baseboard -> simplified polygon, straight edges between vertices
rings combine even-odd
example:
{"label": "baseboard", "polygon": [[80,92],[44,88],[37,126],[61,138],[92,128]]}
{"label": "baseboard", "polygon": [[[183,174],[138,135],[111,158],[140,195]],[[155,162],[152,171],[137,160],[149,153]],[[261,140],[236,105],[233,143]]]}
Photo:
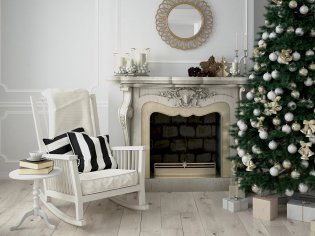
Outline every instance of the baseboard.
{"label": "baseboard", "polygon": [[153,178],[145,180],[146,188],[146,192],[202,192],[211,191],[209,192],[218,191],[228,191],[229,183],[230,185],[231,179],[229,178],[221,178],[215,177],[213,178]]}

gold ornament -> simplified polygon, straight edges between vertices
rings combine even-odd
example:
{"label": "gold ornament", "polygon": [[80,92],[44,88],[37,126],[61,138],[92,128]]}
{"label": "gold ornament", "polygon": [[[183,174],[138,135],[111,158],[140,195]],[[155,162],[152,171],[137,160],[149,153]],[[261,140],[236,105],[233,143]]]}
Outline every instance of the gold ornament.
{"label": "gold ornament", "polygon": [[315,63],[311,63],[308,68],[309,68],[309,69],[314,71],[315,69]]}
{"label": "gold ornament", "polygon": [[281,6],[282,2],[282,0],[272,0],[277,6]]}
{"label": "gold ornament", "polygon": [[288,33],[292,33],[296,31],[295,30],[292,26],[290,27],[288,27],[287,30]]}
{"label": "gold ornament", "polygon": [[261,49],[256,47],[255,49],[254,47],[254,51],[253,54],[255,58],[257,58],[263,56],[265,53],[265,51]]}
{"label": "gold ornament", "polygon": [[299,131],[301,129],[301,125],[299,123],[295,122],[292,124],[292,130],[295,131]]}
{"label": "gold ornament", "polygon": [[258,88],[258,92],[263,95],[264,94],[266,94],[266,91],[264,87],[263,86],[259,86]]}
{"label": "gold ornament", "polygon": [[308,120],[310,121],[305,120],[303,121],[304,127],[301,131],[303,133],[307,136],[305,137],[309,137],[313,136],[313,134],[315,131],[315,120]]}
{"label": "gold ornament", "polygon": [[246,171],[253,171],[256,167],[256,165],[252,162],[254,161],[250,160],[245,164],[247,166]]}
{"label": "gold ornament", "polygon": [[263,123],[265,119],[265,117],[261,116],[262,117],[258,117],[257,120],[258,121],[257,124],[257,128],[259,128],[263,127]]}
{"label": "gold ornament", "polygon": [[300,92],[295,90],[291,92],[291,96],[296,99],[298,99],[300,96]]}
{"label": "gold ornament", "polygon": [[254,65],[254,69],[255,71],[259,71],[261,68],[260,64],[259,63],[255,63]]}
{"label": "gold ornament", "polygon": [[305,78],[308,74],[308,70],[303,67],[303,69],[302,67],[299,71],[299,73],[301,76],[305,76]]}
{"label": "gold ornament", "polygon": [[290,169],[292,165],[290,161],[288,160],[284,160],[282,164],[283,168],[288,169]]}
{"label": "gold ornament", "polygon": [[260,189],[255,183],[251,188],[253,192],[257,194],[258,193],[261,191],[261,187]]}
{"label": "gold ornament", "polygon": [[277,96],[273,101],[266,104],[265,105],[265,114],[269,116],[272,114],[277,114],[277,112],[282,110],[282,106],[279,105],[279,101],[281,100],[281,96]]}
{"label": "gold ornament", "polygon": [[293,90],[294,88],[295,90],[297,86],[296,83],[293,82],[289,84],[289,88]]}
{"label": "gold ornament", "polygon": [[297,170],[293,170],[291,173],[291,177],[294,179],[299,179],[300,175],[300,174]]}
{"label": "gold ornament", "polygon": [[303,160],[309,160],[309,157],[313,156],[315,153],[310,150],[312,149],[310,149],[312,146],[312,142],[309,142],[307,143],[303,141],[300,141],[301,148],[297,151],[302,155],[301,158]]}
{"label": "gold ornament", "polygon": [[315,37],[315,29],[312,29],[310,33],[311,38],[312,37]]}
{"label": "gold ornament", "polygon": [[279,56],[283,64],[289,64],[289,62],[291,62],[293,60],[292,51],[291,49],[285,49],[287,50],[282,50]]}
{"label": "gold ornament", "polygon": [[289,2],[289,6],[291,9],[295,9],[297,6],[298,5],[296,1],[294,0],[293,0]]}
{"label": "gold ornament", "polygon": [[273,118],[272,122],[275,126],[279,126],[281,123],[281,121],[279,117],[274,117],[276,118]]}

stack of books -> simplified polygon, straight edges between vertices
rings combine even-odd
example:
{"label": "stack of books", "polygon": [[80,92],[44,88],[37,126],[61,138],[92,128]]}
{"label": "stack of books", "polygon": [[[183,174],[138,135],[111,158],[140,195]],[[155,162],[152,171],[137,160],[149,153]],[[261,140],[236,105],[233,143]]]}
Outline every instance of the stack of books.
{"label": "stack of books", "polygon": [[19,174],[24,175],[29,175],[27,174],[33,175],[39,174],[38,175],[46,174],[50,173],[53,169],[53,166],[54,164],[52,160],[42,159],[38,161],[30,161],[26,159],[22,159],[24,160],[20,160],[19,164],[20,166],[19,170]]}

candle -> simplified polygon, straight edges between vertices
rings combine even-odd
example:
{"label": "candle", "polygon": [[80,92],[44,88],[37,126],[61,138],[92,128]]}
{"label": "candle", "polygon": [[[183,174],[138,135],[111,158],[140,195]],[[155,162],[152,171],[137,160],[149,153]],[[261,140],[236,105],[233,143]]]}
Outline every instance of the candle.
{"label": "candle", "polygon": [[118,59],[118,66],[120,67],[124,67],[125,65],[125,58],[122,56],[121,55]]}
{"label": "candle", "polygon": [[247,33],[245,33],[244,38],[244,50],[247,50],[248,40],[247,42],[248,38],[247,37]]}
{"label": "candle", "polygon": [[245,33],[247,36],[248,30],[248,0],[245,0]]}
{"label": "candle", "polygon": [[238,50],[238,33],[236,31],[236,41],[235,50]]}

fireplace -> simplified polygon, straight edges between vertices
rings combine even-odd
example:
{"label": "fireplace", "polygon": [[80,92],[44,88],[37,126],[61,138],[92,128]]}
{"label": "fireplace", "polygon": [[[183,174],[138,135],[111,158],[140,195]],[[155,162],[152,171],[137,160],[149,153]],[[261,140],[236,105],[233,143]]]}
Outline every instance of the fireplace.
{"label": "fireplace", "polygon": [[[123,102],[119,109],[119,119],[123,132],[126,145],[143,145],[147,147],[145,172],[146,170],[146,178],[152,178],[156,176],[155,167],[158,163],[160,174],[164,164],[168,169],[175,168],[177,172],[183,171],[183,165],[196,174],[196,168],[204,168],[202,173],[207,175],[206,168],[211,169],[209,176],[216,177],[227,177],[231,176],[231,164],[227,157],[231,156],[233,151],[229,148],[233,143],[229,135],[229,130],[230,124],[235,122],[235,118],[234,113],[241,95],[241,86],[246,82],[246,78],[212,78],[166,77],[115,77],[115,82],[119,81],[123,95]],[[195,137],[181,136],[177,136],[177,140],[172,139],[158,144],[156,142],[152,143],[152,134],[158,132],[159,128],[155,129],[159,124],[152,125],[152,121],[156,119],[155,116],[165,117],[170,123],[164,125],[167,127],[173,126],[175,120],[182,120],[188,128],[184,133],[195,132]],[[196,135],[197,131],[201,131],[201,126],[207,126],[211,126],[211,133],[200,141]],[[167,150],[176,149],[175,153],[158,153],[156,149],[158,145],[165,145]],[[189,143],[198,146],[193,153],[185,148]],[[197,124],[201,120],[210,120],[215,119],[214,124],[208,122]],[[184,178],[185,174],[192,175],[186,170],[181,174]],[[175,132],[180,133],[180,125]],[[212,125],[216,127],[212,132]],[[210,132],[206,128],[203,132]],[[192,126],[195,131],[190,131]],[[172,128],[169,128],[169,132],[172,132]],[[206,141],[210,145],[205,145]],[[199,165],[204,163],[204,167]],[[195,123],[191,122],[195,119]],[[165,144],[169,141],[169,145]]]}
{"label": "fireplace", "polygon": [[207,177],[220,176],[220,115],[216,113],[207,114],[203,116],[192,116],[188,117],[176,116],[171,117],[167,115],[154,112],[150,118],[150,169],[151,177]]}

